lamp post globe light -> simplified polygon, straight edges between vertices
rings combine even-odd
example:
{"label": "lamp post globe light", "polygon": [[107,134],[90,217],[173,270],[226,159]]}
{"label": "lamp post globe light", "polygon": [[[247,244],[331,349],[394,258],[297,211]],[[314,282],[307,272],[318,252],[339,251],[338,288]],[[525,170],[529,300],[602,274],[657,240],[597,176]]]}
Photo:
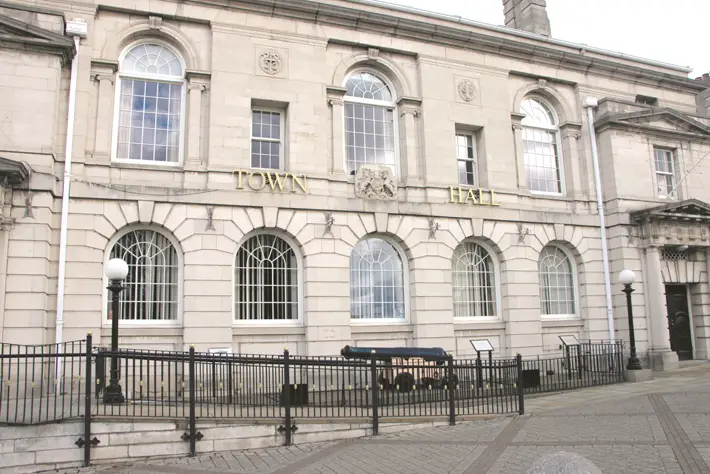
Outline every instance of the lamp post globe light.
{"label": "lamp post globe light", "polygon": [[635,277],[634,272],[628,269],[624,269],[619,274],[619,282],[624,285],[623,291],[626,295],[629,331],[630,349],[630,355],[627,366],[627,370],[641,370],[642,368],[636,352],[635,332],[634,330],[633,317],[632,300],[631,295],[634,290],[632,287]]}
{"label": "lamp post globe light", "polygon": [[128,276],[128,266],[126,262],[119,258],[113,258],[108,261],[105,268],[105,273],[109,281],[108,290],[110,290],[112,299],[111,316],[111,359],[110,382],[104,393],[104,403],[109,404],[119,404],[125,401],[119,381],[120,377],[117,353],[118,347],[119,313],[120,309],[119,306],[120,293],[124,289],[122,281]]}

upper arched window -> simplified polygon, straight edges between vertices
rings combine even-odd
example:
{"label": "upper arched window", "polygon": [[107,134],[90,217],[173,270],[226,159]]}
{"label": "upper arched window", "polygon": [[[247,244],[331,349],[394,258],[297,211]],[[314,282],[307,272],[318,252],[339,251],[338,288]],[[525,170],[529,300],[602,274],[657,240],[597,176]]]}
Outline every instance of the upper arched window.
{"label": "upper arched window", "polygon": [[452,261],[453,293],[454,317],[497,317],[497,279],[493,259],[488,251],[482,245],[472,242],[464,242],[455,249]]}
{"label": "upper arched window", "polygon": [[237,252],[234,264],[234,316],[236,321],[286,321],[299,319],[298,306],[299,297],[298,264],[296,255],[290,244],[280,237],[272,234],[257,234],[245,241]]}
{"label": "upper arched window", "polygon": [[395,140],[395,105],[393,91],[384,80],[371,72],[362,71],[351,74],[346,81],[345,110],[346,162],[348,173],[355,172],[361,164],[374,164],[387,165],[396,173]]}
{"label": "upper arched window", "polygon": [[115,130],[114,153],[115,160],[155,163],[179,163],[182,158],[182,136],[184,116],[184,69],[182,61],[170,47],[159,43],[141,43],[129,49],[121,58],[118,77],[117,122]]}
{"label": "upper arched window", "polygon": [[574,317],[576,312],[575,295],[575,283],[574,268],[568,254],[559,247],[554,245],[548,245],[541,252],[538,265],[541,309],[542,316],[565,317]]}
{"label": "upper arched window", "polygon": [[[148,229],[131,230],[120,237],[110,250],[109,258],[120,258],[127,262],[129,271],[124,283],[124,289],[120,294],[120,319],[134,321],[161,321],[178,319],[179,285],[179,264],[177,251],[171,240],[160,232]],[[112,318],[110,299],[109,295],[108,318]]]}
{"label": "upper arched window", "polygon": [[404,265],[400,254],[392,244],[380,238],[372,237],[358,242],[352,250],[350,261],[350,283],[351,317],[355,319],[405,319]]}
{"label": "upper arched window", "polygon": [[522,132],[524,162],[526,171],[528,188],[533,192],[560,193],[562,188],[560,157],[558,141],[558,124],[554,113],[551,108],[537,98],[526,98],[521,102],[520,113],[526,114],[521,123],[523,127]]}

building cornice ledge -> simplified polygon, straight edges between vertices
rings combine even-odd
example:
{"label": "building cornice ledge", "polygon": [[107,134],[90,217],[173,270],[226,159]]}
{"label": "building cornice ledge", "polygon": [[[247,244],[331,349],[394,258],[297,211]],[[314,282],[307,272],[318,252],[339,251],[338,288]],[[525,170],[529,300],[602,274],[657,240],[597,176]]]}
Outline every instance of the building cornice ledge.
{"label": "building cornice ledge", "polygon": [[[372,2],[358,1],[348,5],[311,1],[287,0],[248,0],[230,1],[227,7],[221,0],[195,0],[196,3],[222,8],[229,8],[280,17],[373,32],[389,37],[393,36],[511,57],[585,73],[593,72],[601,76],[622,78],[651,86],[675,90],[680,88],[694,93],[706,89],[705,85],[681,75],[652,70],[649,65],[688,74],[689,68],[633,57],[510,29],[461,19]],[[408,15],[397,15],[401,11]]]}

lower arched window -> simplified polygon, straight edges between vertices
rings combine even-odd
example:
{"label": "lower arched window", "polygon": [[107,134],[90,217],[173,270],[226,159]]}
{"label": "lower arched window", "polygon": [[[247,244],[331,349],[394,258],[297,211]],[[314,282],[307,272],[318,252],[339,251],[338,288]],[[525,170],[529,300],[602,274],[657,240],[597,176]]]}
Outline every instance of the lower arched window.
{"label": "lower arched window", "polygon": [[[137,229],[128,232],[119,238],[110,251],[109,258],[122,258],[128,265],[129,272],[124,283],[124,289],[120,294],[120,319],[135,321],[161,321],[178,319],[179,283],[179,265],[177,252],[170,239],[157,231],[146,229]],[[109,294],[108,315],[109,319],[113,318]]]}
{"label": "lower arched window", "polygon": [[493,317],[497,315],[496,294],[496,277],[493,259],[487,250],[482,246],[473,242],[464,242],[456,248],[453,257],[452,266],[454,317]]}
{"label": "lower arched window", "polygon": [[351,315],[352,319],[405,319],[404,267],[401,256],[392,244],[380,238],[372,237],[361,241],[353,248],[350,259],[350,283]]}
{"label": "lower arched window", "polygon": [[236,321],[281,321],[298,319],[298,264],[295,252],[285,240],[277,236],[269,234],[258,234],[245,241],[237,252],[234,265],[234,312]]}
{"label": "lower arched window", "polygon": [[542,316],[565,317],[574,317],[576,309],[573,266],[567,253],[557,246],[549,245],[542,250],[539,261],[539,277],[541,312]]}

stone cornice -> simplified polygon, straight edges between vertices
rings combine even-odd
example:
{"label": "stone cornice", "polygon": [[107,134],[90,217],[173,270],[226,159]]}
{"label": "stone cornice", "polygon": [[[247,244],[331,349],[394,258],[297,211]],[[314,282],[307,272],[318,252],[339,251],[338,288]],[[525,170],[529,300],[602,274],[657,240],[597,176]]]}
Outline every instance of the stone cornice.
{"label": "stone cornice", "polygon": [[512,76],[517,76],[539,80],[542,79],[546,81],[551,83],[555,83],[572,86],[576,86],[578,83],[574,81],[564,80],[564,79],[547,76],[521,71],[511,70],[508,74]]}
{"label": "stone cornice", "polygon": [[608,117],[604,117],[595,123],[595,128],[598,134],[608,129],[619,129],[637,133],[642,133],[666,138],[699,141],[703,141],[710,140],[710,135],[698,133],[687,132],[655,127],[647,125],[634,123],[613,119]]}
{"label": "stone cornice", "polygon": [[243,0],[231,2],[227,5],[221,0],[194,0],[194,3],[262,14],[365,31],[371,31],[380,35],[392,36],[489,53],[586,73],[592,72],[601,76],[621,78],[638,83],[674,90],[681,89],[691,92],[705,90],[705,86],[695,81],[678,75],[653,70],[640,60],[636,61],[632,58],[625,59],[639,64],[631,64],[598,51],[586,51],[582,45],[568,45],[556,44],[544,37],[522,37],[514,32],[506,32],[499,28],[469,25],[449,19],[432,18],[424,15],[402,15],[390,8],[357,5],[323,3],[315,1],[277,0],[266,2],[259,0]]}
{"label": "stone cornice", "polygon": [[0,25],[13,32],[12,34],[4,33],[0,33],[0,43],[14,45],[17,47],[39,52],[57,55],[61,56],[62,65],[66,65],[70,63],[75,53],[74,43],[72,39],[45,29],[37,27],[4,15],[0,15]]}

